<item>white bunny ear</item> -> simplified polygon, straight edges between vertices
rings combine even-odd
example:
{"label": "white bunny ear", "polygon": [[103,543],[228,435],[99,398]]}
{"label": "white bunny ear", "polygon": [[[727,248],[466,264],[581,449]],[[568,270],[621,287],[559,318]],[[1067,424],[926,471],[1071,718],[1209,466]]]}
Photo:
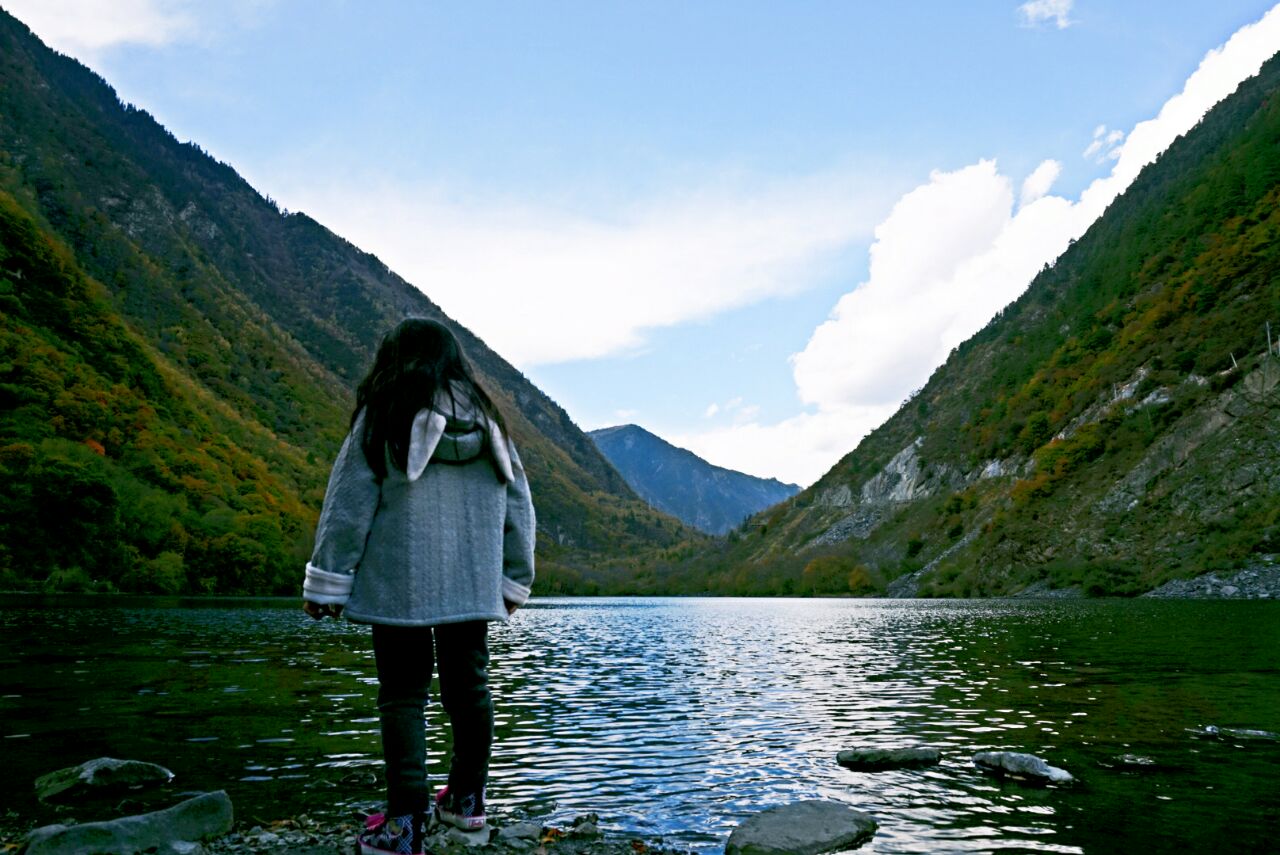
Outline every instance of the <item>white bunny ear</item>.
{"label": "white bunny ear", "polygon": [[513,471],[510,451],[500,428],[493,420],[488,419],[488,429],[492,456],[506,483],[510,483],[515,480]]}
{"label": "white bunny ear", "polygon": [[421,476],[435,451],[446,427],[446,419],[442,414],[428,410],[422,410],[415,416],[410,433],[410,446],[407,461],[407,476],[410,481],[414,481]]}

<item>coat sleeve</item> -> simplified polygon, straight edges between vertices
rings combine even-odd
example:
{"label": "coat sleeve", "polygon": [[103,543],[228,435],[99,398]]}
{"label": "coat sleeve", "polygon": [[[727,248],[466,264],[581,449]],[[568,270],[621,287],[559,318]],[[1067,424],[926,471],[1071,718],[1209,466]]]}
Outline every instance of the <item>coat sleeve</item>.
{"label": "coat sleeve", "polygon": [[536,538],[536,519],[529,486],[524,468],[513,446],[510,446],[514,477],[507,483],[506,514],[504,529],[502,593],[504,600],[522,606],[530,596],[534,575],[534,553]]}
{"label": "coat sleeve", "polygon": [[367,463],[361,445],[364,416],[360,416],[341,447],[330,476],[316,534],[314,550],[306,568],[303,589],[304,599],[321,604],[345,604],[350,595],[381,495],[380,485],[375,474]]}

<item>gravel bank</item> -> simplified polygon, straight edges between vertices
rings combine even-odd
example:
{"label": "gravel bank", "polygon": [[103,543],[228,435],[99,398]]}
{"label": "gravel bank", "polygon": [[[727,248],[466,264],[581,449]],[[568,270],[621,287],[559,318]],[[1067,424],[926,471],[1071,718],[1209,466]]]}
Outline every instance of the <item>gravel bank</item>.
{"label": "gravel bank", "polygon": [[1276,555],[1267,555],[1248,567],[1224,578],[1212,573],[1186,580],[1173,580],[1141,596],[1157,598],[1266,599],[1280,599],[1280,564],[1276,563]]}

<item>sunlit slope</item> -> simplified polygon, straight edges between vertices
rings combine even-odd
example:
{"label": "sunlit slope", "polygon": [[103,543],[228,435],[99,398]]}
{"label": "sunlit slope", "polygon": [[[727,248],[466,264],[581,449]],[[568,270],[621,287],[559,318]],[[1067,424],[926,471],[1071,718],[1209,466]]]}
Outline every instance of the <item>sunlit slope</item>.
{"label": "sunlit slope", "polygon": [[879,592],[934,595],[987,595],[1013,592],[1041,579],[1053,586],[1079,585],[1095,593],[1135,593],[1175,577],[1262,561],[1280,550],[1280,357],[1264,358],[1269,320],[1274,343],[1280,336],[1280,59],[1274,58],[1153,163],[1083,236],[1033,281],[1024,295],[949,356],[923,389],[809,489],[773,511],[757,516],[691,565],[689,583],[713,590]]}
{"label": "sunlit slope", "polygon": [[[123,504],[133,481],[184,505],[170,514],[181,531],[171,543],[147,540],[124,524],[116,557],[99,561],[89,553],[116,550],[117,541],[90,541],[83,559],[21,560],[7,535],[0,552],[9,584],[80,585],[226,591],[291,590],[312,529],[328,467],[347,425],[353,389],[382,333],[407,314],[447,319],[437,306],[379,262],[302,214],[284,212],[196,145],[180,143],[146,113],[123,105],[105,82],[79,64],[46,48],[22,24],[0,11],[0,178],[7,227],[4,259],[52,254],[58,261],[42,281],[63,283],[71,294],[60,315],[32,316],[5,306],[6,349],[0,360],[0,385],[22,391],[0,402],[0,446],[21,445],[21,473],[4,462],[6,478],[30,478],[87,447],[110,472],[103,502]],[[467,330],[453,324],[473,360],[506,409],[536,490],[541,556],[553,579],[557,565],[595,566],[601,557],[629,556],[674,543],[688,532],[641,502],[563,410]],[[207,420],[238,464],[207,470],[194,463],[172,483],[165,473],[135,465],[137,444],[162,434],[198,453],[198,421]],[[92,333],[69,338],[86,311],[125,349],[113,351],[114,368],[98,362]],[[75,513],[74,496],[45,516],[23,518],[23,537],[48,538],[55,519]],[[0,268],[6,294],[26,305],[31,294],[17,261]],[[94,398],[109,415],[105,421],[81,421],[65,412],[74,398]],[[137,572],[163,555],[175,583],[153,584]],[[122,415],[134,405],[149,411],[150,434]],[[239,500],[265,491],[275,497],[264,509]],[[144,375],[162,378],[160,385],[119,379]],[[45,378],[38,381],[27,371],[38,362]],[[15,486],[8,497],[19,504],[25,493]],[[70,392],[45,395],[56,384]],[[17,516],[3,522],[16,533]]]}

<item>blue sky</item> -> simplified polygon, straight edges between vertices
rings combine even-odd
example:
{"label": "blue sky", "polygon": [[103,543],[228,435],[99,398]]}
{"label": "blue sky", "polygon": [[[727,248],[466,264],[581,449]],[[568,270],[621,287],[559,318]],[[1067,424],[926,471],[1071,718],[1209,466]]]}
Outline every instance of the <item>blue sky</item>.
{"label": "blue sky", "polygon": [[519,366],[587,428],[633,420],[723,465],[807,484],[820,475],[923,381],[942,357],[1023,288],[1030,275],[1088,225],[1140,167],[1280,45],[1280,17],[1267,2],[865,2],[481,3],[132,0],[23,0],[3,4],[54,46],[81,59],[182,138],[196,141],[289,209],[305,211],[383,259]]}

